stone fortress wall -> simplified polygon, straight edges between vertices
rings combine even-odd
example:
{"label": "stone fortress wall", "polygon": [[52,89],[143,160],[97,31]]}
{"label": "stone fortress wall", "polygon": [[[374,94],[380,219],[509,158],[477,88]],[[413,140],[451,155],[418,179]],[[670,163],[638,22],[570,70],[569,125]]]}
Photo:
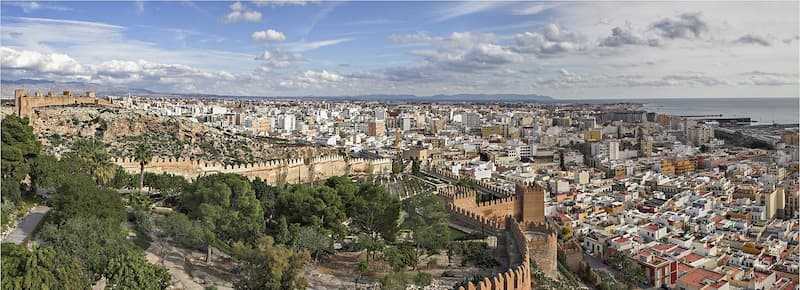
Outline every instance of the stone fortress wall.
{"label": "stone fortress wall", "polygon": [[438,193],[447,202],[451,221],[477,231],[481,231],[493,235],[505,234],[512,240],[508,242],[510,252],[509,257],[516,256],[522,261],[505,272],[487,278],[475,285],[470,283],[459,289],[520,289],[524,290],[531,289],[530,266],[530,259],[533,259],[544,273],[551,277],[558,277],[557,262],[557,228],[546,223],[544,215],[544,188],[535,184],[517,184],[513,195],[485,202],[476,202],[477,192],[465,187],[448,186],[439,188]]}
{"label": "stone fortress wall", "polygon": [[74,96],[71,91],[65,91],[60,95],[56,95],[53,91],[46,94],[37,92],[30,96],[24,89],[15,89],[15,103],[14,112],[17,116],[22,117],[34,118],[33,110],[38,107],[75,105],[82,104],[92,104],[110,107],[119,106],[110,99],[97,98],[94,92],[88,91],[84,96]]}
{"label": "stone fortress wall", "polygon": [[[391,159],[368,159],[354,158],[346,159],[341,156],[323,156],[309,159],[304,158],[275,160],[266,162],[246,164],[224,165],[218,162],[202,160],[194,160],[186,158],[154,158],[145,166],[144,170],[155,174],[168,173],[179,175],[191,180],[201,176],[219,173],[234,173],[242,175],[252,180],[258,177],[270,184],[276,185],[282,183],[294,184],[311,182],[326,179],[330,177],[353,174],[381,174],[391,172]],[[131,173],[138,173],[140,169],[140,164],[131,158],[117,158],[113,161]]]}

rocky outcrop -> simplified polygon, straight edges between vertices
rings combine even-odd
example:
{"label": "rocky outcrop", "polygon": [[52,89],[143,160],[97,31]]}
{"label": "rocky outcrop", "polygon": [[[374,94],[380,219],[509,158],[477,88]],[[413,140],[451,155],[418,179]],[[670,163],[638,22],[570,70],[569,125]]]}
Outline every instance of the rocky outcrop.
{"label": "rocky outcrop", "polygon": [[[32,124],[36,133],[40,136],[45,152],[57,155],[63,154],[75,140],[86,138],[97,138],[109,145],[108,150],[115,157],[132,157],[133,151],[138,143],[147,142],[151,147],[155,156],[209,160],[216,160],[225,164],[233,164],[257,162],[275,159],[307,157],[314,153],[314,148],[307,146],[276,146],[269,140],[234,134],[206,126],[187,118],[173,117],[162,117],[146,111],[85,105],[78,106],[44,107],[34,109],[35,117]],[[321,155],[329,153],[330,149],[320,149],[316,154]]]}

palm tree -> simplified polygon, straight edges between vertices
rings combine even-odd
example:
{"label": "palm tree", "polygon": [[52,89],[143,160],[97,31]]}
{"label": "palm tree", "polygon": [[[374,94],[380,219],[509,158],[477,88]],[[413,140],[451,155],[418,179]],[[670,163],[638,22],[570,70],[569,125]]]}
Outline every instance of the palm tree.
{"label": "palm tree", "polygon": [[73,153],[71,153],[81,164],[88,175],[94,179],[97,184],[105,184],[114,178],[116,171],[115,165],[110,161],[110,157],[106,149],[106,145],[100,140],[92,138],[87,140],[79,140],[72,144]]}
{"label": "palm tree", "polygon": [[144,169],[145,165],[146,165],[151,161],[152,157],[152,153],[149,146],[145,143],[140,143],[135,149],[134,156],[134,160],[139,163],[140,167],[140,178],[139,191],[141,191],[143,187]]}

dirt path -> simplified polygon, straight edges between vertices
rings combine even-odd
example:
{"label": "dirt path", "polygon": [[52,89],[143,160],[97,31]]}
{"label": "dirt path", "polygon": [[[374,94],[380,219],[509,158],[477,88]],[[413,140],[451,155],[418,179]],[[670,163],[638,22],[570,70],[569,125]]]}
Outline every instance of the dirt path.
{"label": "dirt path", "polygon": [[[219,274],[229,270],[232,265],[226,260],[218,255],[216,256],[223,259],[220,261],[212,255],[212,266],[206,266],[203,259],[205,254],[200,252],[176,247],[168,244],[164,247],[165,258],[162,264],[172,273],[172,285],[171,289],[202,290],[209,286],[216,286],[219,290],[228,289],[233,290],[232,280],[231,277],[222,277]],[[147,260],[154,264],[161,265],[162,261],[161,256],[161,243],[155,240],[146,251]]]}

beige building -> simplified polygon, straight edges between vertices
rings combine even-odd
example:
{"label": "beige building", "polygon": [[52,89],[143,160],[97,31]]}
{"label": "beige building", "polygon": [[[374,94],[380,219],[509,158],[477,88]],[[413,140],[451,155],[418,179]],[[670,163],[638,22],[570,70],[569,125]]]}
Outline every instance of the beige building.
{"label": "beige building", "polygon": [[377,121],[369,122],[367,132],[369,136],[384,136],[385,134],[385,128],[384,121],[379,120]]}

